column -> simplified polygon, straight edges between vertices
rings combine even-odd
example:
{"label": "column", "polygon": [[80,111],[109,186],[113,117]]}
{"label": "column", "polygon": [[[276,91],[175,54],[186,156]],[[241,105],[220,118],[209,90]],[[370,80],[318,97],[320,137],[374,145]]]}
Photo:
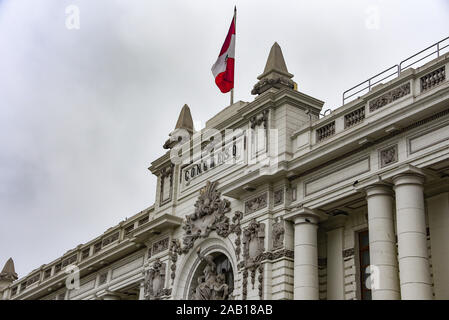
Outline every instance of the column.
{"label": "column", "polygon": [[318,272],[318,260],[317,237],[317,227],[318,219],[311,215],[303,215],[301,214],[294,217],[294,285],[294,300],[319,300]]}
{"label": "column", "polygon": [[327,232],[327,300],[345,300],[344,279],[344,262],[342,253],[344,245],[344,225],[346,218],[343,214],[335,217],[331,218],[326,226]]}
{"label": "column", "polygon": [[368,211],[369,244],[370,266],[370,273],[372,296],[372,300],[396,300],[400,298],[398,267],[393,215],[393,191],[391,186],[383,184],[375,184],[366,188]]}
{"label": "column", "polygon": [[399,260],[400,280],[401,293],[402,299],[408,300],[419,299],[433,299],[430,269],[428,258],[426,234],[425,211],[424,202],[423,187],[424,177],[415,173],[401,174],[393,178],[394,185],[394,189],[396,193],[396,206]]}
{"label": "column", "polygon": [[141,300],[145,300],[144,292],[145,282],[143,281],[141,281],[139,285],[139,298],[137,299]]}
{"label": "column", "polygon": [[427,201],[428,216],[430,235],[432,258],[432,267],[434,287],[435,299],[442,300],[449,300],[449,258],[449,231],[449,193],[446,192],[426,199]]}

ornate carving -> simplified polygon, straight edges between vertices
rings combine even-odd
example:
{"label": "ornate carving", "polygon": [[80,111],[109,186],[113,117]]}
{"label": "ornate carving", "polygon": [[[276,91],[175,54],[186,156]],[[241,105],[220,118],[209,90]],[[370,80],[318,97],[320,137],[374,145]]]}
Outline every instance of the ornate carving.
{"label": "ornate carving", "polygon": [[240,222],[243,217],[243,213],[240,211],[236,211],[232,219],[233,224],[231,224],[230,228],[229,233],[233,233],[237,236],[234,242],[235,246],[235,252],[237,260],[238,261],[240,260],[241,246],[241,238],[242,230],[241,232]]}
{"label": "ornate carving", "polygon": [[144,296],[145,300],[159,300],[163,296],[167,294],[169,290],[164,288],[165,280],[165,267],[166,267],[165,263],[161,263],[157,258],[153,265],[147,272],[145,277]]}
{"label": "ornate carving", "polygon": [[248,267],[253,265],[257,263],[259,258],[264,251],[265,227],[265,223],[260,223],[253,219],[243,233],[243,240],[244,250],[245,266]]}
{"label": "ornate carving", "polygon": [[292,89],[294,89],[294,82],[286,77],[276,77],[274,78],[264,78],[260,80],[257,84],[255,84],[251,92],[252,95],[260,94],[264,92],[272,87],[278,89],[284,88],[286,87]]}
{"label": "ornate carving", "polygon": [[167,238],[162,239],[152,244],[152,254],[155,255],[168,249],[169,240],[168,236]]}
{"label": "ornate carving", "polygon": [[282,204],[284,201],[284,191],[283,189],[279,189],[279,190],[274,191],[274,206],[276,206]]}
{"label": "ornate carving", "polygon": [[284,236],[285,230],[284,225],[284,221],[279,218],[278,218],[274,224],[273,225],[272,233],[273,243],[273,250],[278,249],[283,247],[284,243]]}
{"label": "ornate carving", "polygon": [[244,268],[243,275],[243,299],[245,300],[247,295],[248,271],[251,271],[251,279],[252,287],[254,290],[256,272],[259,268],[259,275],[258,279],[259,283],[259,296],[261,296],[260,290],[262,290],[263,274],[260,270],[263,270],[262,262],[265,256],[264,251],[265,227],[265,223],[259,223],[254,218],[243,232],[244,258],[243,264],[239,264],[239,266]]}
{"label": "ornate carving", "polygon": [[178,256],[181,252],[181,247],[180,243],[178,239],[173,239],[171,242],[169,252],[169,256],[171,261],[171,265],[170,267],[171,271],[171,275],[170,275],[173,285],[176,275],[176,265],[178,257]]}
{"label": "ornate carving", "polygon": [[382,168],[398,161],[398,146],[396,145],[394,145],[380,151],[381,168]]}
{"label": "ornate carving", "polygon": [[[173,176],[174,168],[174,164],[171,164],[171,165],[162,169],[160,175],[160,203],[162,204],[167,202],[171,200],[172,196]],[[167,190],[165,188],[165,184],[168,183],[169,185],[169,189]],[[165,194],[166,190],[169,194]],[[165,179],[168,178],[170,179]]]}
{"label": "ornate carving", "polygon": [[195,241],[199,238],[206,238],[214,229],[221,237],[227,237],[229,233],[229,218],[224,215],[230,211],[230,203],[228,200],[219,198],[221,194],[216,187],[218,182],[213,182],[207,181],[206,186],[200,191],[200,195],[195,204],[195,211],[192,215],[187,215],[185,223],[182,228],[185,230],[185,235],[183,239],[184,246],[182,249],[183,253],[188,252],[193,246]]}
{"label": "ornate carving", "polygon": [[408,82],[394,89],[387,92],[381,96],[374,99],[369,102],[369,106],[370,112],[372,112],[381,108],[388,104],[405,96],[409,94],[410,94],[410,82]]}
{"label": "ornate carving", "polygon": [[269,111],[268,109],[264,109],[260,115],[254,116],[250,118],[250,125],[251,129],[253,129],[257,126],[260,126],[262,123],[263,125],[265,130],[267,128],[268,116]]}
{"label": "ornate carving", "polygon": [[247,292],[248,276],[248,270],[246,269],[245,268],[243,272],[242,289],[242,300],[246,300],[247,296]]}
{"label": "ornate carving", "polygon": [[258,290],[259,298],[262,299],[263,297],[263,274],[264,268],[263,264],[260,264],[258,268],[259,275],[258,278],[259,285],[258,286]]}
{"label": "ornate carving", "polygon": [[245,202],[245,214],[249,214],[259,210],[266,207],[267,205],[267,194],[266,192],[262,194]]}
{"label": "ornate carving", "polygon": [[217,267],[214,261],[212,255],[202,255],[199,248],[197,253],[201,260],[207,262],[203,272],[204,273],[197,278],[198,284],[194,291],[193,296],[193,300],[227,300],[229,296],[229,288],[225,281],[225,275],[222,273],[217,273]]}

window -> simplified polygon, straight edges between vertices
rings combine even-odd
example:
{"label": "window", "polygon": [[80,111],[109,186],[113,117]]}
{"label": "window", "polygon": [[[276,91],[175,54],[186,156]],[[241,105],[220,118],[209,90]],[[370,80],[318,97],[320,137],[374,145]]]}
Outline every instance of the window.
{"label": "window", "polygon": [[82,260],[83,260],[89,257],[90,251],[90,247],[85,249],[84,249],[81,254],[82,256]]}
{"label": "window", "polygon": [[93,252],[94,254],[100,251],[102,246],[102,242],[100,241],[101,242],[96,242],[98,243],[94,244],[94,248]]}
{"label": "window", "polygon": [[358,234],[359,246],[359,256],[360,270],[361,300],[371,300],[371,289],[366,287],[366,283],[369,276],[370,276],[369,269],[367,270],[370,264],[369,245],[369,235],[367,230]]}
{"label": "window", "polygon": [[127,235],[134,229],[134,225],[130,225],[126,227],[125,230],[125,235]]}
{"label": "window", "polygon": [[48,279],[51,275],[51,268],[47,269],[44,271],[44,279]]}

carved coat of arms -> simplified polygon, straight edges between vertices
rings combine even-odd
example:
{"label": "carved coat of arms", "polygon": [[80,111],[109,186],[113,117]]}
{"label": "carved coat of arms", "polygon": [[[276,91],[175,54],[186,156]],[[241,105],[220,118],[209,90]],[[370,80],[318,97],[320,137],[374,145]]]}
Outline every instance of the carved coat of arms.
{"label": "carved coat of arms", "polygon": [[187,251],[194,246],[193,245],[196,239],[201,238],[206,238],[214,229],[219,236],[226,237],[229,233],[229,219],[225,214],[230,211],[230,202],[225,199],[221,199],[221,194],[217,189],[217,182],[213,182],[207,181],[206,186],[200,191],[200,195],[195,204],[195,209],[194,213],[186,216],[186,220],[183,226],[185,233],[183,240],[184,246],[183,251]]}

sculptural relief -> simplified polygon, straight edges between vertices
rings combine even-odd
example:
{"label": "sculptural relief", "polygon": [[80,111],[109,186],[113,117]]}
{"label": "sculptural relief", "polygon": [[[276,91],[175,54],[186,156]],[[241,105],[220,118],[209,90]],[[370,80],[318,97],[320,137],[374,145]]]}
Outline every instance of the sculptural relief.
{"label": "sculptural relief", "polygon": [[272,233],[273,245],[273,249],[278,249],[283,247],[284,243],[284,235],[285,231],[284,227],[284,223],[279,217],[273,225]]}
{"label": "sculptural relief", "polygon": [[165,267],[166,267],[165,263],[161,263],[157,258],[152,267],[146,272],[145,279],[144,292],[144,296],[146,300],[158,300],[163,296],[169,294],[168,289],[164,289],[165,281]]}
{"label": "sculptural relief", "polygon": [[225,275],[222,273],[218,273],[216,264],[212,255],[205,255],[201,254],[201,249],[198,249],[197,253],[200,259],[206,263],[201,275],[197,279],[197,285],[194,291],[192,298],[195,300],[227,300],[229,296],[229,286],[225,282]]}
{"label": "sculptural relief", "polygon": [[221,199],[221,194],[217,189],[217,182],[213,182],[207,181],[206,186],[200,191],[200,195],[194,206],[195,206],[195,210],[193,214],[186,216],[186,220],[183,228],[185,231],[185,235],[183,239],[184,246],[181,250],[185,253],[192,247],[197,238],[206,238],[214,229],[220,236],[225,237],[229,235],[229,218],[224,215],[230,211],[230,202],[226,199]]}

